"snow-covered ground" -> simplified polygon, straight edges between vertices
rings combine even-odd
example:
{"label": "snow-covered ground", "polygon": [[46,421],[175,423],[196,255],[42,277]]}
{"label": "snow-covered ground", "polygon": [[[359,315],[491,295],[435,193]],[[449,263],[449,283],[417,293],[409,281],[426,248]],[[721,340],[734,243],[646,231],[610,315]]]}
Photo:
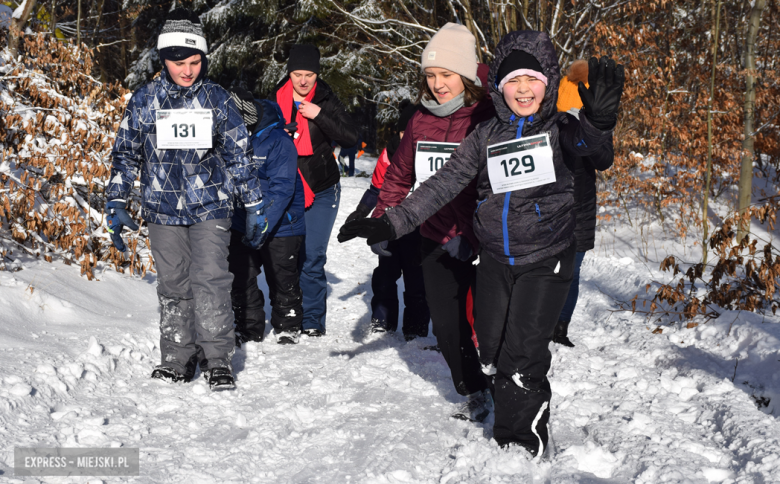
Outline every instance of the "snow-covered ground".
{"label": "snow-covered ground", "polygon": [[[0,482],[87,482],[90,478],[13,478],[13,447],[140,447],[140,477],[103,479],[107,482],[410,483],[542,483],[780,482],[780,425],[775,417],[780,399],[780,318],[726,311],[718,320],[691,329],[663,324],[661,333],[641,315],[615,311],[615,300],[628,301],[651,280],[669,280],[657,270],[659,257],[681,244],[644,234],[645,243],[633,230],[616,222],[599,229],[596,249],[588,253],[583,266],[580,301],[570,330],[575,349],[553,346],[551,430],[554,444],[549,461],[532,462],[516,451],[503,451],[492,442],[492,417],[482,425],[447,418],[463,398],[454,391],[442,355],[422,348],[436,343],[432,336],[406,343],[399,334],[367,338],[365,331],[370,319],[370,278],[377,259],[361,240],[339,245],[332,236],[326,269],[331,286],[326,337],[302,340],[298,346],[278,346],[271,338],[237,351],[233,360],[238,388],[234,392],[211,393],[203,380],[172,386],[148,378],[159,357],[158,314],[154,274],[141,278],[97,270],[98,283],[79,276],[79,267],[21,259],[22,271],[0,273]],[[354,208],[371,179],[342,179],[343,193],[337,228]],[[361,159],[357,168],[371,172],[372,159]]]}

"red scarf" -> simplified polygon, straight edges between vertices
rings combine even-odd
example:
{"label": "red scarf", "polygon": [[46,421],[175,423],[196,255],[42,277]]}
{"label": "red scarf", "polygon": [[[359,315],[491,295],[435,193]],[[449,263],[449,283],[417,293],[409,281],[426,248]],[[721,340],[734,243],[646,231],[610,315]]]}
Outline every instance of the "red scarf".
{"label": "red scarf", "polygon": [[[295,120],[298,124],[297,134],[299,135],[294,140],[299,156],[309,156],[313,154],[313,150],[309,130],[308,119],[304,118],[299,111],[297,111]],[[290,79],[277,91],[276,100],[281,108],[284,117],[287,124],[292,123],[291,119],[293,103],[293,94],[294,90],[292,82]],[[316,82],[315,85],[304,99],[307,102],[311,102],[314,96],[316,88]]]}

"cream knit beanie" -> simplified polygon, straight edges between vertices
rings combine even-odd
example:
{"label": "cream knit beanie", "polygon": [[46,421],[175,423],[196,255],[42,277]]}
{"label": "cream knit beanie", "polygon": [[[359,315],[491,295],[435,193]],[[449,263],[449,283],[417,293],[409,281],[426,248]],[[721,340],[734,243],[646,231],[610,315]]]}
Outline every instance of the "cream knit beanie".
{"label": "cream knit beanie", "polygon": [[429,67],[443,68],[459,74],[476,83],[477,73],[476,40],[472,33],[465,26],[453,23],[447,23],[432,37],[422,54],[422,69]]}

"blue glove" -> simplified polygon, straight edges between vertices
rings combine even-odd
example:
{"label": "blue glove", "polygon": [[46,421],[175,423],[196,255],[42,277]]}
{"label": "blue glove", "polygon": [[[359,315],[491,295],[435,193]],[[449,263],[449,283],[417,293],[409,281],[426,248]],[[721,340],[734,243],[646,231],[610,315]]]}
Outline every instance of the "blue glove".
{"label": "blue glove", "polygon": [[389,257],[393,254],[387,250],[388,242],[387,240],[380,242],[371,245],[371,251],[377,255],[381,257]]}
{"label": "blue glove", "polygon": [[464,238],[458,235],[446,243],[442,246],[449,254],[453,258],[463,261],[467,261],[472,256],[473,252],[469,242]]}
{"label": "blue glove", "polygon": [[126,204],[124,201],[114,200],[107,203],[106,209],[108,213],[107,222],[107,229],[111,237],[113,243],[117,250],[124,252],[126,247],[121,236],[122,229],[126,226],[132,230],[138,230],[138,225],[134,222],[125,208]]}
{"label": "blue glove", "polygon": [[268,222],[265,213],[265,205],[263,200],[259,204],[249,207],[245,207],[247,212],[246,223],[246,230],[245,237],[241,240],[244,244],[258,250],[263,245],[268,236]]}

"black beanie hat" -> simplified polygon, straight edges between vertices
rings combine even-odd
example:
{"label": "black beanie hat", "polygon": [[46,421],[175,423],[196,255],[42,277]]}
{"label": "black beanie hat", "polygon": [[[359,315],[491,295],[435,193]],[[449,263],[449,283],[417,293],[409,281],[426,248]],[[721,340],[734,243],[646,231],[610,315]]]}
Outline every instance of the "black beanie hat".
{"label": "black beanie hat", "polygon": [[408,123],[416,112],[419,106],[414,104],[408,99],[404,99],[399,105],[399,110],[400,112],[398,121],[396,125],[396,130],[400,132],[405,130]]}
{"label": "black beanie hat", "polygon": [[303,70],[313,72],[319,75],[320,69],[320,52],[316,46],[308,44],[296,44],[291,47],[287,65],[287,73],[299,70]]}
{"label": "black beanie hat", "polygon": [[526,69],[538,72],[543,74],[544,72],[538,60],[533,55],[521,50],[514,50],[503,60],[500,66],[495,81],[497,87],[505,77],[516,70]]}
{"label": "black beanie hat", "polygon": [[158,38],[157,47],[162,60],[179,61],[200,53],[204,55],[208,53],[207,43],[203,33],[200,18],[191,10],[184,8],[177,8],[169,13],[161,33]]}

